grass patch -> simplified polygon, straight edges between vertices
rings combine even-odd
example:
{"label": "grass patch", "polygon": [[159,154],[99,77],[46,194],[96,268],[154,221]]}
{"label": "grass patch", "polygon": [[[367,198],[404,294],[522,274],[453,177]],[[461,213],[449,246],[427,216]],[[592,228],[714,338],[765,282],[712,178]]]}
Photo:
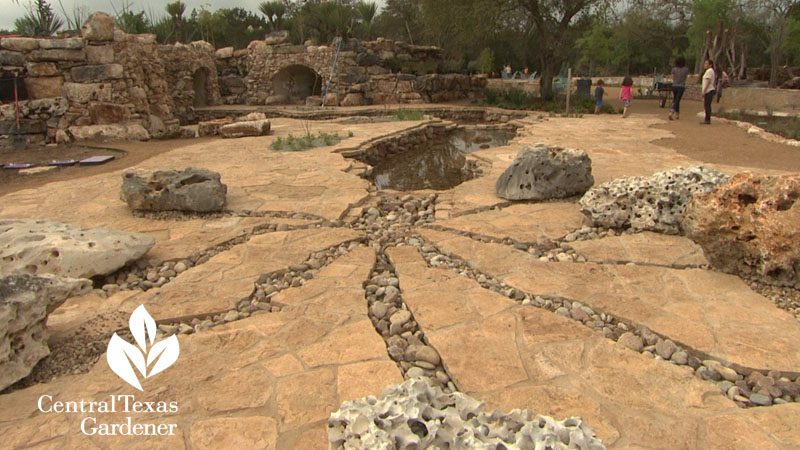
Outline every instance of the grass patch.
{"label": "grass patch", "polygon": [[285,138],[277,137],[270,146],[271,150],[286,151],[302,151],[318,147],[336,145],[347,137],[353,137],[353,131],[348,131],[347,136],[340,136],[338,132],[331,134],[319,131],[316,135],[308,133],[304,136],[296,137],[290,134]]}
{"label": "grass patch", "polygon": [[397,110],[393,111],[392,115],[395,120],[402,121],[411,121],[422,120],[424,117],[424,111],[420,110],[411,110],[402,108]]}
{"label": "grass patch", "polygon": [[[494,106],[507,109],[522,110],[530,110],[543,111],[553,113],[565,113],[566,100],[564,96],[560,96],[553,100],[549,100],[543,99],[531,93],[518,89],[494,89],[488,88],[484,90],[484,101],[479,103],[484,106]],[[590,96],[573,96],[570,100],[570,114],[577,114],[578,115],[594,113],[595,105],[594,97]],[[604,104],[601,109],[601,113],[608,114],[614,114],[618,112],[610,105]]]}

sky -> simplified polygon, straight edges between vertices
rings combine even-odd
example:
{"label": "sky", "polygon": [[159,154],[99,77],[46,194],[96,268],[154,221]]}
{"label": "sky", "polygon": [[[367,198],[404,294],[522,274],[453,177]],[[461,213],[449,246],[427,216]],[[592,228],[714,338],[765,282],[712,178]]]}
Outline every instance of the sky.
{"label": "sky", "polygon": [[[166,15],[165,6],[170,1],[164,0],[60,0],[50,0],[49,2],[58,15],[63,16],[61,4],[67,13],[71,15],[74,8],[80,8],[89,12],[103,11],[115,16],[115,10],[120,12],[125,4],[129,5],[129,10],[136,12],[143,10],[147,13],[151,11],[157,15]],[[201,6],[210,11],[216,10],[220,8],[228,8],[241,7],[254,13],[258,13],[258,5],[265,0],[181,0],[187,5],[186,10],[187,15],[195,8],[199,10]],[[26,12],[24,5],[28,4],[29,0],[19,0],[18,5],[12,0],[0,0],[0,29],[13,30],[15,19],[23,16]],[[386,1],[376,0],[377,5],[382,5]]]}

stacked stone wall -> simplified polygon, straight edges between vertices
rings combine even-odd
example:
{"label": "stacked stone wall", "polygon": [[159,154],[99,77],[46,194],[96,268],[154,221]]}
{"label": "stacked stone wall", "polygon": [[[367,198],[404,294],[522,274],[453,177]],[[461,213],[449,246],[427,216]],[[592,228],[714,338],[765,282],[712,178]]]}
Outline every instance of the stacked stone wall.
{"label": "stacked stone wall", "polygon": [[[164,65],[164,75],[169,87],[169,95],[174,103],[175,114],[183,124],[197,120],[194,111],[194,106],[211,106],[221,104],[217,67],[215,57],[215,50],[212,45],[204,41],[197,41],[187,44],[159,45],[160,58]],[[204,80],[200,87],[203,92],[197,92],[194,80],[196,76],[201,76]],[[202,104],[196,104],[196,100],[201,95],[203,99]],[[197,71],[201,72],[205,75],[200,75]]]}

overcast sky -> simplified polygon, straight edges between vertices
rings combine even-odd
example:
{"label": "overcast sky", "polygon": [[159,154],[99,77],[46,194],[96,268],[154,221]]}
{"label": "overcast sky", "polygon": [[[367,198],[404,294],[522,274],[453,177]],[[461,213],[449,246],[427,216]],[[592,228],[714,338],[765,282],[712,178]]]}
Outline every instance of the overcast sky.
{"label": "overcast sky", "polygon": [[[121,11],[125,4],[130,5],[129,9],[135,12],[143,10],[147,13],[151,11],[156,15],[166,15],[165,6],[170,1],[164,0],[60,0],[64,8],[70,16],[74,8],[80,8],[89,12],[102,11],[106,12],[113,16],[115,11]],[[187,5],[185,13],[189,14],[194,7],[199,10],[201,6],[210,11],[214,11],[220,8],[229,8],[240,7],[254,13],[258,13],[258,6],[263,0],[181,0]],[[19,0],[19,5],[15,4],[13,0],[0,0],[0,29],[13,30],[15,19],[23,16],[26,12],[24,5],[28,4],[29,0]],[[64,15],[58,0],[50,0],[53,10],[59,15]],[[379,5],[383,4],[384,0],[376,0]]]}

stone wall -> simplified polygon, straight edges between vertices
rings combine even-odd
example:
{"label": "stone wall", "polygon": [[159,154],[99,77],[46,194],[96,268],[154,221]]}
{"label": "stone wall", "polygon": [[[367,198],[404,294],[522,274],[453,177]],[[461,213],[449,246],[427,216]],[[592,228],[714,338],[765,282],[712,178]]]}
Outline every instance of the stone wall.
{"label": "stone wall", "polygon": [[800,114],[800,92],[799,90],[740,87],[724,88],[719,106],[715,104],[715,109],[723,107],[730,111],[737,110],[744,110],[756,112],[782,112],[792,115],[796,115]]}
{"label": "stone wall", "polygon": [[[336,62],[336,70],[331,78],[326,105],[356,106],[366,104],[438,102],[477,97],[485,85],[485,77],[472,77],[467,75],[428,73],[435,72],[441,62],[442,50],[435,47],[415,46],[380,38],[374,41],[362,41],[351,39],[343,43]],[[262,105],[281,100],[290,103],[303,101],[309,91],[313,93],[312,97],[320,97],[324,93],[337,51],[338,40],[329,46],[295,45],[288,43],[286,34],[269,35],[265,40],[252,42],[248,48],[246,84],[247,88],[246,103],[253,105]],[[307,83],[320,83],[305,89],[291,84],[303,80]],[[316,79],[301,77],[301,72],[306,69],[312,71]]]}
{"label": "stone wall", "polygon": [[247,92],[247,87],[245,79],[248,72],[247,68],[248,50],[244,49],[236,50],[232,47],[221,48],[216,51],[214,55],[217,69],[220,94],[222,103],[227,105],[242,104],[246,104]]}
{"label": "stone wall", "polygon": [[175,109],[174,113],[184,124],[196,120],[193,108],[198,107],[217,105],[221,103],[217,67],[215,59],[215,50],[212,45],[204,41],[197,41],[187,44],[178,43],[171,45],[160,45],[158,49],[159,57],[164,65],[164,74],[170,90],[169,95],[174,103]]}

